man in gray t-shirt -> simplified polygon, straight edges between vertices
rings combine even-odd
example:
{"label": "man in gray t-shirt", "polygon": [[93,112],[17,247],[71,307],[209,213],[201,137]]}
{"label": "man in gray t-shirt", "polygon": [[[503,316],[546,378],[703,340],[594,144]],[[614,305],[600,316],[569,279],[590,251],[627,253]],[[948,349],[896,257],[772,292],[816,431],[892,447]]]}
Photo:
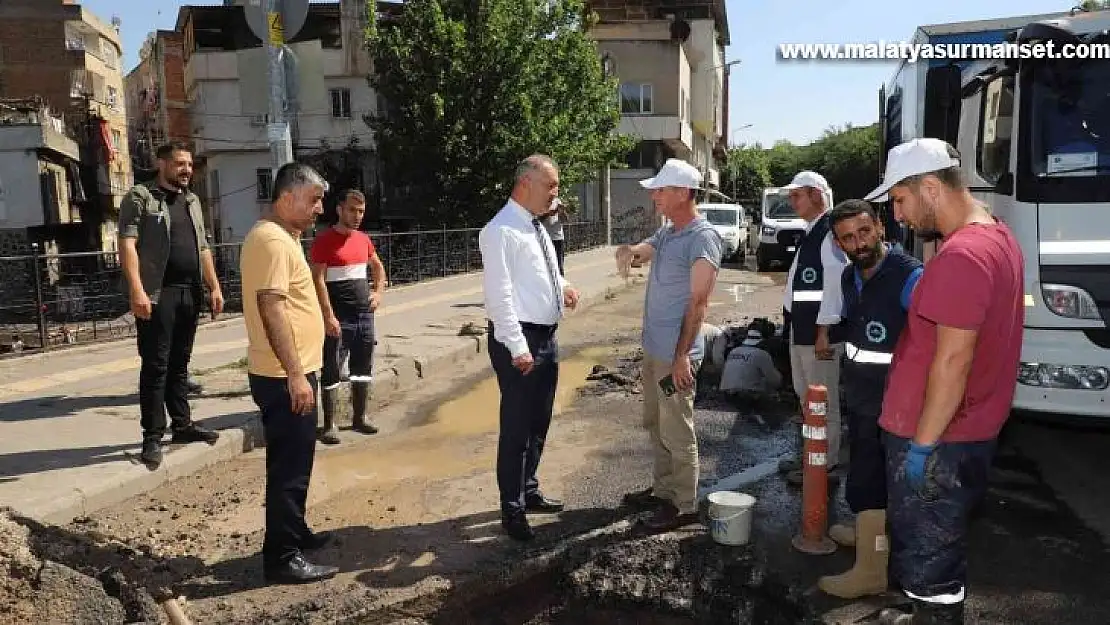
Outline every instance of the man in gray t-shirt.
{"label": "man in gray t-shirt", "polygon": [[697,521],[698,452],[693,420],[695,388],[694,377],[706,350],[701,330],[721,261],[723,241],[711,224],[697,212],[695,195],[703,180],[699,171],[684,161],[670,158],[655,177],[640,184],[651,191],[656,209],[671,222],[637,246],[619,246],[616,254],[619,272],[625,273],[634,260],[651,263],[644,306],[642,338],[643,349],[644,423],[654,444],[655,466],[652,486],[646,490],[625,495],[625,503],[638,507],[657,507],[656,514],[645,523],[651,530],[668,531]]}

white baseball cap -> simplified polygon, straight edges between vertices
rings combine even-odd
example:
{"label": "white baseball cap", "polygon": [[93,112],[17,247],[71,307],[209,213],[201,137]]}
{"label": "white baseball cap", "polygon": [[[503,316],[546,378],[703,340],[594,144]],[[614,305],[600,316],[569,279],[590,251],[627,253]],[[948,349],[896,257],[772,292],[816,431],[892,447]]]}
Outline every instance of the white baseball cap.
{"label": "white baseball cap", "polygon": [[652,178],[640,181],[641,186],[646,189],[658,189],[668,187],[678,187],[694,189],[701,188],[703,178],[701,172],[688,163],[680,159],[671,158],[667,160],[657,174]]}
{"label": "white baseball cap", "polygon": [[888,192],[895,185],[911,176],[938,171],[961,165],[959,159],[951,156],[949,152],[949,144],[940,139],[930,138],[918,138],[898,145],[889,150],[885,173],[882,184],[864,198],[868,202],[884,202],[889,199]]}
{"label": "white baseball cap", "polygon": [[756,346],[762,341],[763,337],[761,332],[757,330],[750,330],[747,332],[746,339],[742,343],[743,345],[748,346]]}
{"label": "white baseball cap", "polygon": [[795,175],[791,183],[781,189],[781,193],[786,193],[794,189],[809,187],[815,188],[822,192],[827,192],[830,190],[827,181],[823,176],[816,172],[806,170],[802,171]]}

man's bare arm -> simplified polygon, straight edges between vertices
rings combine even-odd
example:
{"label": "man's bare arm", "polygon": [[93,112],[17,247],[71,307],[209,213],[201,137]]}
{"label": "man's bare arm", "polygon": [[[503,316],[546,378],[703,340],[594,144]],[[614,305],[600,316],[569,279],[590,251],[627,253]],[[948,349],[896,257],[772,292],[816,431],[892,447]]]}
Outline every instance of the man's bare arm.
{"label": "man's bare arm", "polygon": [[383,294],[387,280],[385,267],[376,251],[370,258],[370,269],[373,282],[373,292],[378,294],[379,298]]}
{"label": "man's bare arm", "polygon": [[914,440],[920,444],[929,445],[936,443],[944,433],[956,412],[964,396],[968,377],[972,364],[977,337],[977,331],[937,325],[937,347],[929,370],[922,413]]}
{"label": "man's bare arm", "polygon": [[221,291],[220,285],[214,264],[214,260],[210,249],[203,249],[200,254],[203,276],[205,282],[210,291],[215,292]]}
{"label": "man's bare arm", "polygon": [[268,290],[257,292],[257,300],[261,318],[267,338],[275,354],[289,377],[305,375],[295,348],[292,331],[285,313],[285,305],[286,295],[278,291]]}
{"label": "man's bare arm", "polygon": [[682,328],[675,352],[675,359],[677,360],[689,354],[690,350],[700,331],[705,318],[710,297],[714,288],[717,275],[717,268],[707,260],[699,259],[693,266],[691,273],[691,296],[684,314]]}
{"label": "man's bare arm", "polygon": [[145,292],[140,275],[140,266],[138,254],[136,246],[137,239],[133,237],[120,237],[119,242],[119,252],[122,269],[124,275],[131,293]]}
{"label": "man's bare arm", "polygon": [[334,311],[331,305],[326,283],[327,264],[314,263],[311,268],[315,290],[319,301],[324,318],[327,319],[334,317]]}

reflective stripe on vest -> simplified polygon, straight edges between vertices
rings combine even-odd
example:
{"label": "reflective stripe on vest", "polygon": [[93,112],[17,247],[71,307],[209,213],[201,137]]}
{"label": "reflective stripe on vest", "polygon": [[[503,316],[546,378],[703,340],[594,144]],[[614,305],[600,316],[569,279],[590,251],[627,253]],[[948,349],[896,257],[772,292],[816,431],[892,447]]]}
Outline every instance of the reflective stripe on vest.
{"label": "reflective stripe on vest", "polygon": [[823,298],[823,290],[797,290],[793,292],[793,301],[798,302],[821,302]]}
{"label": "reflective stripe on vest", "polygon": [[845,343],[845,353],[848,359],[854,362],[869,364],[891,364],[893,353],[873,351],[860,349],[855,345],[851,343]]}

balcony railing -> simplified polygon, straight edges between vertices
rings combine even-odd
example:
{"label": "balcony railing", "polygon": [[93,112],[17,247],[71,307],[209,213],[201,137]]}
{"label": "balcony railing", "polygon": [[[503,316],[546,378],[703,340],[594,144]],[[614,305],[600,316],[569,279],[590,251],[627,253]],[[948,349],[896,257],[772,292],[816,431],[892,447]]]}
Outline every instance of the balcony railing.
{"label": "balcony railing", "polygon": [[[33,351],[68,345],[132,336],[135,330],[118,255],[115,251],[62,254],[37,254],[0,258],[0,351]],[[479,228],[445,229],[395,233],[370,233],[392,286],[482,270],[482,261],[478,243]],[[225,312],[233,314],[243,311],[239,264],[241,243],[214,245],[213,255],[225,302]],[[564,225],[567,253],[603,246],[606,242],[604,224],[600,222],[577,222]],[[312,242],[304,240],[306,252]]]}

